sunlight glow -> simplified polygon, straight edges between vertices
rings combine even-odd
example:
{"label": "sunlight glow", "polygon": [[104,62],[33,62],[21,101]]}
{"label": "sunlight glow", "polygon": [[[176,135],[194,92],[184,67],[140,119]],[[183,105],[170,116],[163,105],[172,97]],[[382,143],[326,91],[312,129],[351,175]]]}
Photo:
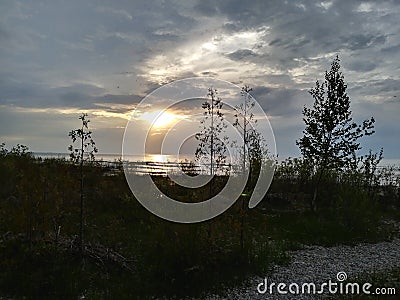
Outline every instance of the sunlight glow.
{"label": "sunlight glow", "polygon": [[150,154],[146,155],[146,161],[155,162],[168,162],[168,159],[166,155],[158,154]]}
{"label": "sunlight glow", "polygon": [[162,128],[167,126],[174,122],[178,119],[178,116],[172,113],[166,111],[162,111],[158,110],[160,111],[147,112],[143,113],[140,118],[147,121],[152,124],[153,128]]}

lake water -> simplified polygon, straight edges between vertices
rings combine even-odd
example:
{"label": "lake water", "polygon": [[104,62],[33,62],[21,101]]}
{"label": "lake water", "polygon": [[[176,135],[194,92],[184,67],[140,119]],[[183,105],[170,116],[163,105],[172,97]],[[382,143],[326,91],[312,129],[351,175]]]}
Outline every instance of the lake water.
{"label": "lake water", "polygon": [[[129,170],[137,174],[165,175],[169,172],[174,172],[181,170],[182,164],[188,166],[188,171],[205,174],[210,170],[206,167],[201,168],[197,167],[193,168],[189,163],[194,161],[194,155],[170,155],[148,154],[144,157],[139,155],[128,155],[124,156],[123,161],[128,163]],[[96,161],[112,168],[116,167],[116,163],[122,158],[120,154],[96,154]],[[33,155],[38,158],[46,159],[53,158],[70,160],[70,157],[68,153],[43,153],[37,152]]]}
{"label": "lake water", "polygon": [[[145,157],[138,155],[124,155],[124,161],[135,162],[175,162],[187,160],[189,161],[194,159],[194,157],[190,155],[180,155],[179,157],[174,155],[147,154]],[[61,153],[39,152],[33,153],[35,157],[40,157],[44,159],[49,158],[55,158],[64,159],[68,160],[70,158],[69,153]],[[96,154],[96,160],[112,162],[117,161],[122,158],[122,154]]]}
{"label": "lake water", "polygon": [[[131,162],[177,162],[186,160],[191,161],[195,160],[193,155],[180,155],[179,157],[175,155],[148,154],[144,157],[139,155],[125,155],[124,160]],[[48,158],[61,158],[69,159],[69,153],[62,153],[40,152],[33,153],[35,157]],[[96,154],[96,160],[113,162],[118,160],[121,158],[121,154]],[[389,159],[383,158],[379,165],[383,167],[384,166],[395,166],[400,167],[400,158],[396,159]]]}
{"label": "lake water", "polygon": [[380,166],[395,166],[400,167],[400,159],[386,159],[384,157],[380,163]]}
{"label": "lake water", "polygon": [[[136,173],[142,174],[146,173],[164,175],[168,172],[170,172],[177,168],[180,168],[180,162],[185,162],[194,161],[194,155],[179,155],[179,157],[175,155],[148,154],[144,157],[139,155],[130,155],[124,156],[124,161],[128,161],[131,168],[135,170]],[[99,161],[108,162],[111,167],[113,162],[117,162],[121,158],[121,154],[96,154],[96,160]],[[37,152],[33,154],[36,157],[40,157],[44,159],[49,158],[56,158],[69,160],[69,153],[49,153]],[[394,166],[396,167],[395,174],[400,177],[400,159],[382,159],[379,167]],[[195,169],[203,174],[206,170]]]}

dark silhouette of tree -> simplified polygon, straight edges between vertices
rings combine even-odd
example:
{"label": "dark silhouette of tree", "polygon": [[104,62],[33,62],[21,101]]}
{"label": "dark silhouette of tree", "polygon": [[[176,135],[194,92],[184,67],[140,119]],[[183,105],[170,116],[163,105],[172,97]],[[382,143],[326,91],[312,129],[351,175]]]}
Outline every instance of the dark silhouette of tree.
{"label": "dark silhouette of tree", "polygon": [[250,168],[250,179],[247,186],[250,190],[246,189],[244,193],[241,197],[242,198],[240,216],[241,214],[240,229],[240,245],[242,252],[244,248],[244,218],[246,207],[246,198],[251,194],[252,184],[254,177],[258,177],[258,173],[260,169],[263,157],[266,150],[262,136],[254,127],[257,122],[254,117],[252,110],[255,105],[255,101],[249,93],[253,90],[247,84],[241,89],[241,94],[244,100],[243,102],[235,107],[237,113],[234,115],[236,119],[233,125],[240,131],[243,139],[241,145],[237,145],[241,159],[243,174],[247,168]]}
{"label": "dark silhouette of tree", "polygon": [[303,107],[303,119],[306,125],[302,138],[295,142],[299,147],[304,158],[312,163],[314,167],[314,193],[311,202],[311,206],[314,211],[317,211],[316,201],[320,183],[327,170],[340,170],[351,165],[356,156],[356,151],[361,149],[360,143],[358,142],[361,137],[370,135],[374,133],[374,117],[357,124],[352,119],[352,113],[350,109],[350,100],[347,94],[347,85],[344,80],[344,76],[340,70],[340,61],[338,55],[332,62],[330,70],[325,72],[325,80],[322,82],[316,81],[316,86],[309,91],[314,99],[314,103],[312,108]]}
{"label": "dark silhouette of tree", "polygon": [[[205,166],[209,169],[209,173],[212,177],[218,172],[224,171],[226,162],[226,147],[224,142],[227,142],[227,137],[222,135],[227,127],[222,120],[224,120],[223,113],[221,112],[223,105],[221,98],[219,98],[217,90],[211,87],[208,91],[207,95],[208,99],[201,105],[204,110],[204,116],[200,123],[201,123],[201,131],[195,135],[195,137],[199,143],[199,144],[195,152],[195,159],[198,164]],[[212,198],[214,191],[213,189],[214,185],[214,178],[212,178],[209,183],[209,198]],[[209,221],[208,230],[208,237],[211,242],[212,223]]]}
{"label": "dark silhouette of tree", "polygon": [[[240,154],[242,161],[242,171],[244,172],[246,168],[246,162],[248,157],[247,152],[247,148],[249,148],[252,137],[255,133],[255,129],[251,126],[250,122],[256,123],[257,120],[254,120],[254,116],[251,111],[255,104],[255,103],[250,94],[249,93],[253,90],[249,86],[245,85],[242,89],[241,94],[244,99],[243,103],[235,107],[237,112],[235,115],[236,119],[233,125],[238,128],[242,135],[243,141],[241,147]],[[250,148],[248,151],[251,152]]]}
{"label": "dark silhouette of tree", "polygon": [[226,127],[223,121],[224,120],[223,113],[221,112],[223,105],[221,98],[218,97],[218,93],[216,89],[210,88],[209,87],[207,97],[209,98],[202,104],[202,108],[205,110],[204,117],[201,121],[201,130],[195,137],[199,143],[195,153],[196,160],[205,162],[209,167],[209,172],[211,176],[215,175],[216,171],[220,171],[226,163],[226,146],[225,148],[226,137],[222,136]]}
{"label": "dark silhouette of tree", "polygon": [[[80,179],[80,222],[79,241],[79,245],[81,253],[83,254],[84,248],[84,175],[83,168],[85,162],[93,162],[95,159],[95,155],[98,151],[92,138],[92,133],[89,129],[88,125],[90,121],[88,118],[88,114],[83,113],[79,116],[79,120],[81,120],[81,128],[73,130],[69,132],[69,136],[71,139],[73,144],[72,144],[67,148],[70,152],[70,158],[75,164],[79,165]],[[77,146],[74,147],[75,142]]]}

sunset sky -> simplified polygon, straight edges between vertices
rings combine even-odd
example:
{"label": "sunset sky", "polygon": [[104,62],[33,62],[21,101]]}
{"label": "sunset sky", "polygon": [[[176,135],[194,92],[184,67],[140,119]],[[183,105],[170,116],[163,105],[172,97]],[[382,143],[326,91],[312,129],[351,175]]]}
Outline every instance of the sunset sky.
{"label": "sunset sky", "polygon": [[[136,104],[146,95],[162,85],[171,81],[191,77],[210,76],[240,85],[247,84],[253,87],[253,95],[268,115],[274,131],[279,157],[300,155],[295,142],[301,135],[304,127],[301,113],[303,106],[312,104],[312,99],[308,92],[317,79],[321,79],[333,58],[339,53],[352,105],[354,117],[357,121],[374,116],[376,120],[376,134],[363,143],[365,149],[379,150],[383,146],[385,158],[400,158],[400,102],[400,3],[396,1],[242,1],[132,1],[0,1],[0,140],[11,146],[18,143],[27,145],[34,152],[67,152],[68,131],[80,125],[77,118],[82,110],[88,112],[98,147],[102,153],[120,153],[124,128]],[[159,130],[178,120],[185,120],[185,108],[167,113],[157,125]],[[145,123],[157,109],[154,105],[141,119]]]}

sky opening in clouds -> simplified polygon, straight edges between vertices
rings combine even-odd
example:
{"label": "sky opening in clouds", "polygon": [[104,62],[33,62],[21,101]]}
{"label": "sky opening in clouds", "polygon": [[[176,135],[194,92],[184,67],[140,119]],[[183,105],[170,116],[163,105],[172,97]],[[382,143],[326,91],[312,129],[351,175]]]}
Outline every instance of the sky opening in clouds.
{"label": "sky opening in clouds", "polygon": [[312,99],[308,92],[317,79],[322,79],[334,56],[340,56],[355,119],[359,121],[374,116],[376,120],[376,134],[363,142],[364,150],[384,148],[385,158],[399,158],[400,71],[400,3],[396,1],[250,1],[135,1],[1,1],[0,6],[0,139],[10,146],[17,143],[25,144],[36,152],[65,152],[69,143],[68,131],[78,126],[78,116],[81,111],[88,111],[98,148],[104,153],[120,153],[123,133],[127,121],[136,104],[146,95],[163,84],[188,77],[209,76],[253,87],[253,95],[267,113],[275,133],[279,157],[300,155],[294,140],[299,138],[304,127],[301,113],[303,106],[312,104]]}

